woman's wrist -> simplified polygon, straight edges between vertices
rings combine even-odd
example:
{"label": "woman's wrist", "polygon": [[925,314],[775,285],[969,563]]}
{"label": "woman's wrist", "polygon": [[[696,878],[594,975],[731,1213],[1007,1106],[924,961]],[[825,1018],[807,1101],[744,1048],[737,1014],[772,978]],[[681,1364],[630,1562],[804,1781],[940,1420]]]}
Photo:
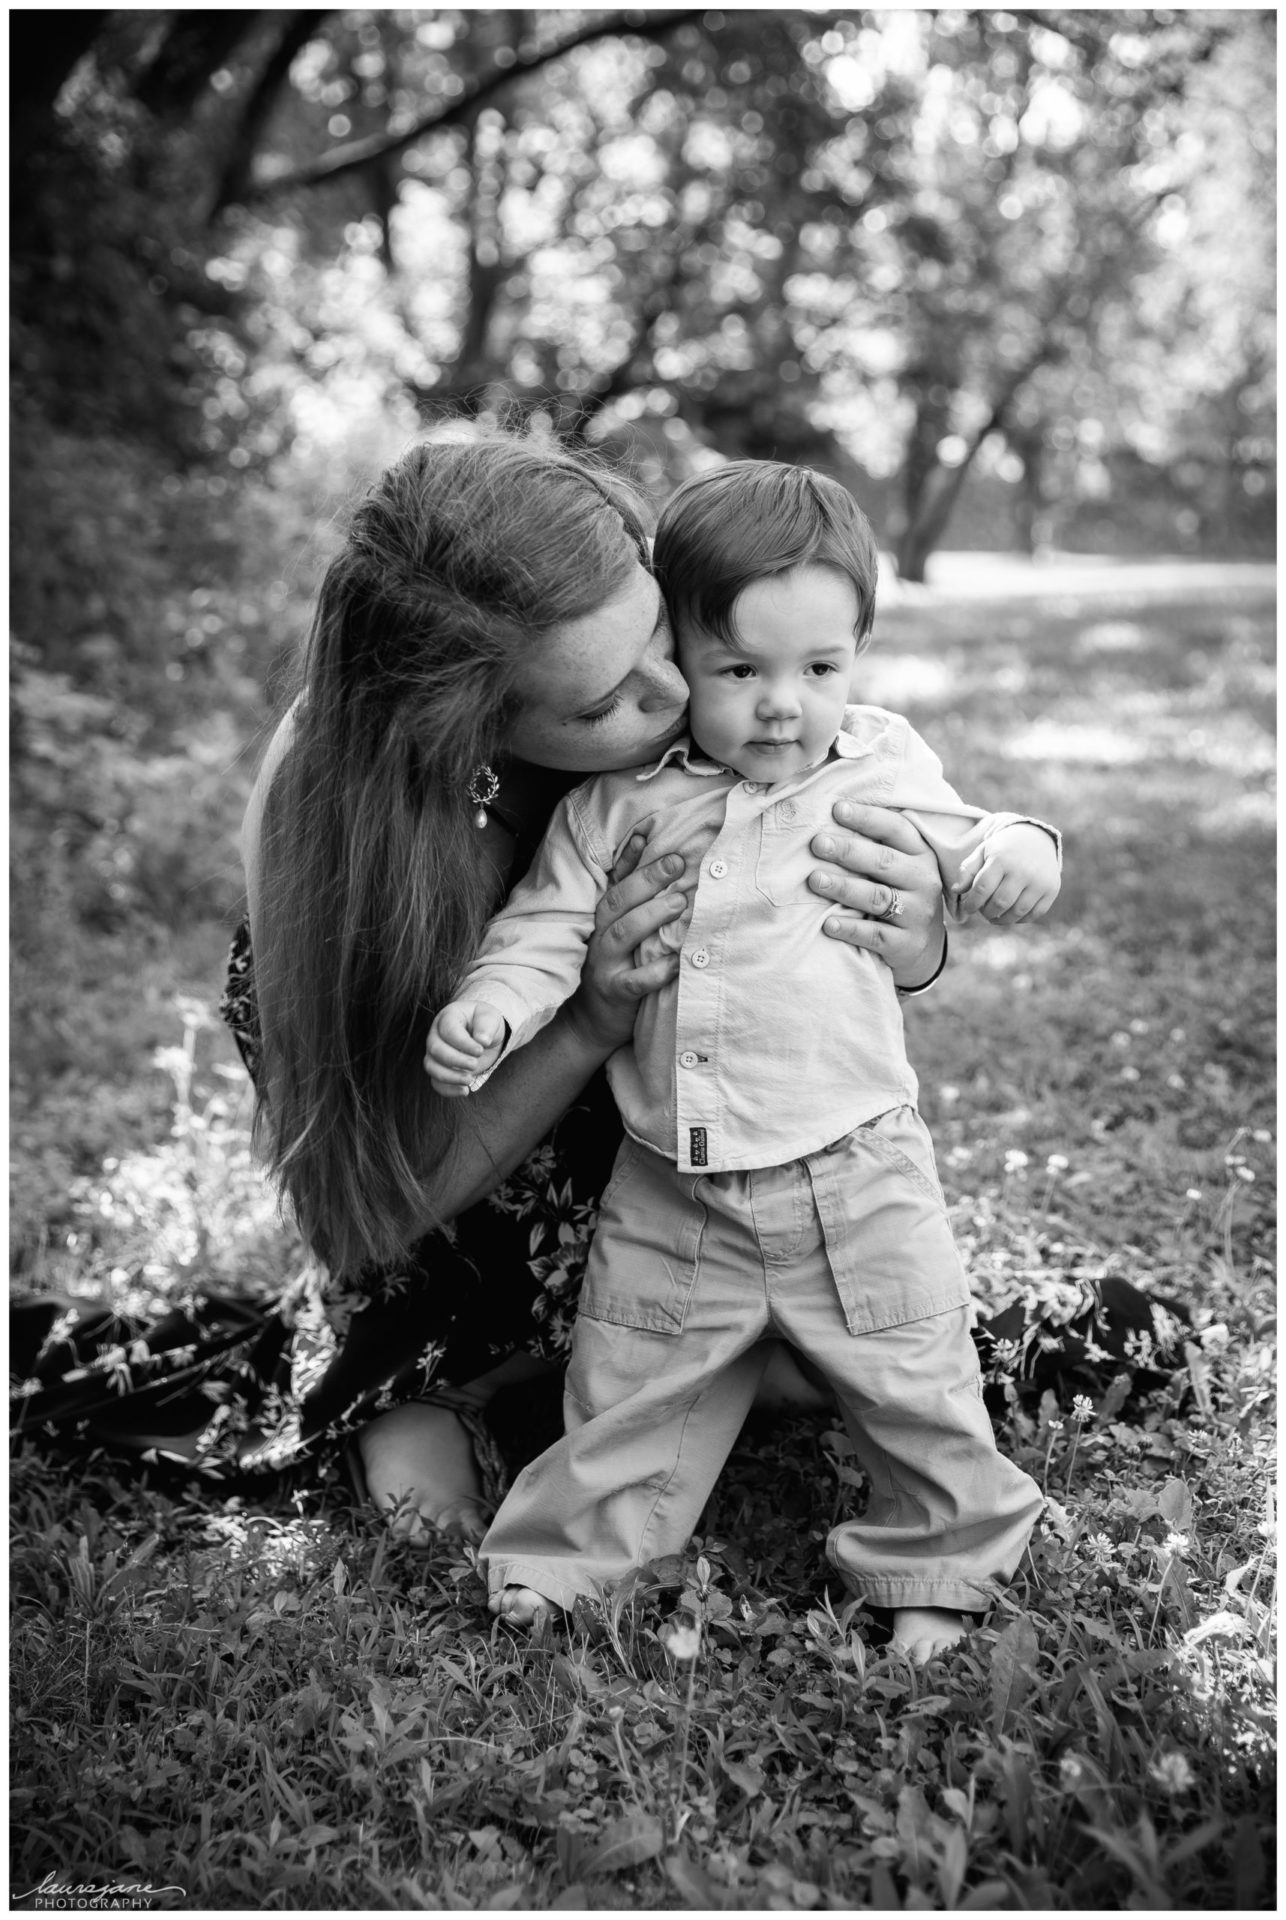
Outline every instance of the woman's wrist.
{"label": "woman's wrist", "polygon": [[635,1008],[629,1010],[628,1020],[622,1021],[619,1009],[612,1009],[605,1021],[602,997],[589,993],[584,984],[563,1004],[555,1018],[564,1028],[575,1047],[584,1054],[591,1072],[604,1063],[610,1055],[629,1042],[633,1031]]}
{"label": "woman's wrist", "polygon": [[895,988],[901,997],[912,997],[926,991],[936,983],[945,968],[948,955],[948,939],[945,925],[939,928],[940,944],[936,960],[931,969],[920,978],[915,977],[924,964],[924,957],[908,979],[901,979],[895,973]]}

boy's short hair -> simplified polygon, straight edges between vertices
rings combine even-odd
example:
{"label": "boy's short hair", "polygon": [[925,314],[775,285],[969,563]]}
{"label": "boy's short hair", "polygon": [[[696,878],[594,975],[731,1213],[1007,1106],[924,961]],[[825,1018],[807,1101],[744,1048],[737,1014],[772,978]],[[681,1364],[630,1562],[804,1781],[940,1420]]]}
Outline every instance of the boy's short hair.
{"label": "boy's short hair", "polygon": [[687,480],[676,491],[661,513],[654,544],[654,567],[673,618],[687,618],[730,645],[738,644],[731,612],[738,594],[751,583],[810,563],[835,567],[853,583],[859,600],[855,633],[860,646],[867,639],[873,622],[879,553],[869,520],[842,484],[813,470],[776,462],[747,460],[728,463]]}

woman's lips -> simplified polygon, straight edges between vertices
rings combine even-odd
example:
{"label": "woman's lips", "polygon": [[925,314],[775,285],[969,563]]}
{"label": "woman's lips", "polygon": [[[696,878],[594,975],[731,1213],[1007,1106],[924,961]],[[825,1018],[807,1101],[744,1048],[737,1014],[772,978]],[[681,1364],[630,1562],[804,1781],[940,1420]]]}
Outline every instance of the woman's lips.
{"label": "woman's lips", "polygon": [[688,722],[687,711],[685,708],[679,718],[662,733],[658,735],[652,744],[650,751],[660,751],[675,741],[686,731]]}

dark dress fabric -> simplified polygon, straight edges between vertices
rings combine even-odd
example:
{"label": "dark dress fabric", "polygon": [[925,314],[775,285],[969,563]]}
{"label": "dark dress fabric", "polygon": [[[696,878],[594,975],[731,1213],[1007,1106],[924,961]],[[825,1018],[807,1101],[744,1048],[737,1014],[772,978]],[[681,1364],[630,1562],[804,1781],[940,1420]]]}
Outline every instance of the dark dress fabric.
{"label": "dark dress fabric", "polygon": [[[284,1479],[293,1485],[326,1481],[351,1454],[350,1441],[373,1417],[410,1401],[444,1400],[511,1354],[526,1353],[552,1364],[544,1381],[497,1395],[485,1417],[461,1407],[491,1495],[561,1432],[561,1381],[597,1205],[622,1134],[619,1118],[601,1072],[536,1152],[493,1194],[458,1218],[452,1238],[429,1236],[398,1266],[348,1277],[309,1269],[271,1310],[229,1296],[191,1298],[151,1325],[45,1297],[16,1302],[11,1311],[11,1428],[15,1434],[79,1448],[102,1446],[242,1491]],[[1149,1298],[1118,1276],[1030,1295],[979,1321],[974,1334],[988,1375],[988,1407],[999,1418],[1014,1390],[1029,1405],[1051,1388],[1065,1405],[1078,1392],[1096,1396],[1124,1371],[1132,1396],[1164,1381],[1181,1328],[1182,1310]],[[258,1076],[260,1043],[249,932],[243,924],[234,939],[222,1009],[253,1079]]]}
{"label": "dark dress fabric", "polygon": [[[452,1236],[426,1236],[398,1266],[348,1277],[310,1270],[271,1311],[226,1296],[197,1297],[151,1326],[44,1298],[17,1303],[11,1311],[12,1426],[16,1432],[130,1449],[211,1478],[245,1482],[262,1476],[329,1477],[347,1441],[377,1415],[409,1401],[445,1399],[517,1351],[553,1364],[548,1385],[528,1388],[520,1415],[502,1402],[497,1422],[509,1444],[508,1464],[475,1416],[466,1416],[494,1492],[511,1468],[557,1436],[561,1383],[596,1206],[621,1138],[621,1126],[604,1077],[598,1074],[540,1147],[497,1191],[458,1218]],[[234,937],[222,1009],[253,1079],[259,1071],[260,1041],[248,928]]]}

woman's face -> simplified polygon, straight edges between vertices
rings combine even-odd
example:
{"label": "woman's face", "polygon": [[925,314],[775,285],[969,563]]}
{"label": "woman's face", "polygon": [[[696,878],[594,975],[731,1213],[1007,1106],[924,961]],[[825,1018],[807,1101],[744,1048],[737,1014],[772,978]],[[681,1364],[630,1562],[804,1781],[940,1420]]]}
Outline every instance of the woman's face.
{"label": "woman's face", "polygon": [[624,588],[595,612],[555,628],[537,653],[524,666],[517,684],[523,707],[509,733],[509,750],[519,759],[538,766],[574,772],[594,773],[643,764],[656,758],[685,729],[688,689],[674,663],[671,630],[657,583],[638,563]]}

